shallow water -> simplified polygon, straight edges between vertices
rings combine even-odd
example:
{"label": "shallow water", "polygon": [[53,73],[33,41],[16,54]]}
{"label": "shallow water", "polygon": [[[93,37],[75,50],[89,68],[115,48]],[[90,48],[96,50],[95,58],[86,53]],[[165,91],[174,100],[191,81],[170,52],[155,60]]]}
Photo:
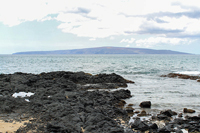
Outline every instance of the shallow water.
{"label": "shallow water", "polygon": [[152,102],[152,110],[171,109],[175,111],[182,112],[183,108],[189,108],[197,110],[197,114],[200,113],[200,83],[194,80],[179,79],[173,78],[164,77],[160,77],[160,75],[167,74],[173,72],[195,75],[200,75],[200,55],[0,55],[0,73],[5,73],[5,74],[17,72],[36,73],[55,71],[82,71],[93,74],[104,73],[116,73],[121,75],[126,78],[135,82],[135,84],[129,84],[128,88],[131,92],[133,96],[132,98],[125,100],[129,103],[134,103],[134,108],[139,109],[139,104],[140,102],[148,100]]}

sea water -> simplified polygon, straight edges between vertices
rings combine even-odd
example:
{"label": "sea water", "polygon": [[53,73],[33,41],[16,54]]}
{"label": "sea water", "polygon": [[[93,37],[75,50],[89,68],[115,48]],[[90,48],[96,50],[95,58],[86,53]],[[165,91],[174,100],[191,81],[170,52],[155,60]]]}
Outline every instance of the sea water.
{"label": "sea water", "polygon": [[131,90],[132,98],[126,100],[127,103],[132,103],[135,109],[140,109],[139,104],[143,101],[151,101],[152,104],[151,111],[161,110],[168,109],[172,109],[173,111],[182,112],[183,108],[188,108],[196,110],[196,114],[200,114],[200,83],[195,80],[185,79],[181,79],[164,77],[160,77],[161,75],[165,75],[169,73],[180,73],[200,76],[200,55],[0,55],[0,73],[8,74],[18,72],[33,73],[38,74],[42,72],[61,71],[71,71],[75,72],[82,71],[93,74],[104,73],[115,73],[120,75],[127,79],[131,80],[135,82],[135,84],[128,84],[127,89]]}

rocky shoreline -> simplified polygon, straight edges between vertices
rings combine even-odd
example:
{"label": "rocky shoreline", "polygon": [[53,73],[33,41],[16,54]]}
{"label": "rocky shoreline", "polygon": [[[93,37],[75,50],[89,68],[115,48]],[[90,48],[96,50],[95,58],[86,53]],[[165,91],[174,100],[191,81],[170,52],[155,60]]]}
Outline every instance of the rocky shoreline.
{"label": "rocky shoreline", "polygon": [[[142,132],[146,131],[151,132],[175,132],[182,133],[182,129],[186,129],[190,132],[200,132],[200,116],[184,117],[177,113],[170,110],[161,111],[159,114],[155,115],[148,114],[144,111],[138,112],[134,111],[131,104],[127,105],[124,100],[131,97],[130,91],[126,89],[120,89],[127,87],[127,83],[134,83],[133,81],[127,80],[116,74],[103,74],[93,75],[82,72],[71,72],[60,71],[56,72],[53,72],[37,74],[22,73],[20,72],[12,74],[0,74],[0,119],[7,123],[24,123],[15,131],[18,133],[36,132],[47,133],[51,132],[88,133],[127,133]],[[150,101],[142,102],[139,107],[144,108],[151,108]],[[134,115],[135,113],[136,115],[133,122],[129,123],[130,117]],[[149,116],[150,120],[143,120],[139,118],[144,116]],[[107,89],[116,89],[121,88],[118,90],[110,91]],[[163,122],[161,127],[158,122]],[[191,112],[182,112],[186,114]],[[87,90],[92,89],[92,92]],[[98,89],[104,90],[102,92]]]}

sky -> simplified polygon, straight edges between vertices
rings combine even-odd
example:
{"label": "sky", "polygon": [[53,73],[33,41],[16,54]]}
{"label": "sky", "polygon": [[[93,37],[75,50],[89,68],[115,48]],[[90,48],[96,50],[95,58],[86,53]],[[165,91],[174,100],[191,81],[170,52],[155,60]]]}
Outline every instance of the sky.
{"label": "sky", "polygon": [[63,50],[108,46],[137,48],[162,49],[191,53],[196,54],[200,54],[200,0],[0,0],[0,54],[11,54],[16,52],[29,51],[40,51]]}

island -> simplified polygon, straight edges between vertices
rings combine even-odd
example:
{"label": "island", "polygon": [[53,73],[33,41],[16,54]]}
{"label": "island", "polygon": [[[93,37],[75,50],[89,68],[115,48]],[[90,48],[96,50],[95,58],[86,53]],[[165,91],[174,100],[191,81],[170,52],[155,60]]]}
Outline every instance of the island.
{"label": "island", "polygon": [[32,51],[22,52],[12,53],[15,55],[25,54],[30,55],[39,55],[56,54],[190,54],[188,53],[180,52],[176,51],[166,50],[158,50],[142,48],[137,48],[119,47],[98,47],[94,48],[88,48],[80,49],[64,50],[46,51]]}

